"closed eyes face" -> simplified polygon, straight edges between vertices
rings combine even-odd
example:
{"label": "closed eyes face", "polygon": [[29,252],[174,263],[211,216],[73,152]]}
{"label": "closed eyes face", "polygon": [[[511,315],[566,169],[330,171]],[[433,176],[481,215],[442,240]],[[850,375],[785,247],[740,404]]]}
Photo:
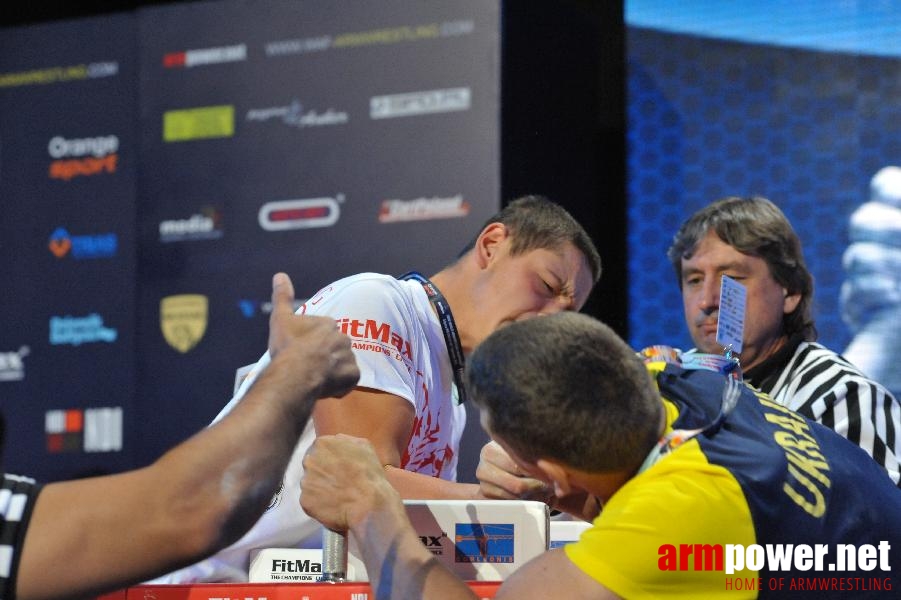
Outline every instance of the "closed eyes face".
{"label": "closed eyes face", "polygon": [[484,272],[484,278],[480,286],[479,309],[481,328],[479,341],[501,326],[519,320],[556,313],[566,310],[575,311],[580,310],[587,300],[593,284],[591,271],[583,254],[568,242],[558,249],[535,249],[514,256],[509,254],[509,239],[497,247],[497,252]]}

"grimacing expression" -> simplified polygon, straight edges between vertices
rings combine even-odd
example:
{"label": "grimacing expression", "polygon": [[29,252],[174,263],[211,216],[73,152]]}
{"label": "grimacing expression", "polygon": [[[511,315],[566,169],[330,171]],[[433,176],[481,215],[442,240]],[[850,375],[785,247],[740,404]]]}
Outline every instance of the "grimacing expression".
{"label": "grimacing expression", "polygon": [[577,311],[586,303],[593,284],[591,272],[586,259],[572,243],[566,243],[558,249],[535,249],[514,256],[509,253],[510,237],[499,243],[495,255],[487,267],[476,291],[481,330],[477,334],[477,342],[485,339],[490,333],[508,323],[537,316],[553,314],[565,310]]}
{"label": "grimacing expression", "polygon": [[791,294],[774,279],[767,263],[762,258],[742,253],[722,240],[711,230],[699,242],[690,258],[682,260],[681,286],[685,320],[694,344],[699,351],[720,354],[724,349],[715,340],[719,313],[719,295],[722,276],[727,275],[743,285],[746,290],[746,308],[742,351],[739,355],[744,369],[751,368],[774,353],[784,342],[783,315],[794,311],[800,301],[800,294]]}

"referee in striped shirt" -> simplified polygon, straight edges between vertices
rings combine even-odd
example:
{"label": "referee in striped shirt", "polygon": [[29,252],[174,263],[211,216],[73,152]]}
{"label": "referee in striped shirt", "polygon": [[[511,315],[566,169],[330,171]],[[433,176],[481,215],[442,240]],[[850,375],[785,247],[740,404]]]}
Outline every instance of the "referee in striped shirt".
{"label": "referee in striped shirt", "polygon": [[901,451],[901,404],[884,386],[868,377],[841,355],[816,342],[817,334],[811,311],[814,281],[806,266],[798,237],[782,211],[767,198],[757,197],[727,197],[716,201],[693,214],[679,229],[667,254],[675,269],[681,289],[686,323],[695,346],[694,351],[719,354],[725,350],[716,341],[721,278],[726,275],[742,284],[746,290],[746,309],[742,352],[739,356],[745,379],[779,403],[829,427],[861,447],[881,465],[898,486]]}

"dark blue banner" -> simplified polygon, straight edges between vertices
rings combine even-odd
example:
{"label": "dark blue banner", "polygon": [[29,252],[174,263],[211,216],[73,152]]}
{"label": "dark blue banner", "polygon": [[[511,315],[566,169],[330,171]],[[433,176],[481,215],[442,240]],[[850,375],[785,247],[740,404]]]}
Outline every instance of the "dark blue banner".
{"label": "dark blue banner", "polygon": [[266,345],[271,274],[281,270],[291,274],[300,302],[328,282],[358,271],[401,273],[414,269],[431,274],[453,260],[481,224],[500,207],[500,3],[391,0],[375,4],[311,0],[300,2],[219,1],[150,6],[128,14],[8,29],[0,37],[0,260],[0,395],[7,422],[6,467],[47,480],[143,465],[208,423],[231,396],[236,368],[258,360]]}

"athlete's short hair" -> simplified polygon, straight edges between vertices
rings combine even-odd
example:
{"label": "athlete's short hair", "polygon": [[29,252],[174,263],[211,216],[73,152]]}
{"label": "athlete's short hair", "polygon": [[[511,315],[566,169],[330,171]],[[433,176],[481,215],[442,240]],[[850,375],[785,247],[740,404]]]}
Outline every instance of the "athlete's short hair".
{"label": "athlete's short hair", "polygon": [[491,433],[498,435],[524,460],[553,459],[589,472],[600,472],[637,469],[658,439],[663,407],[655,385],[638,355],[611,328],[590,316],[574,312],[562,312],[553,315],[516,322],[497,330],[476,347],[468,362],[466,377],[467,389]]}
{"label": "athlete's short hair", "polygon": [[561,206],[541,195],[527,195],[519,198],[511,202],[500,211],[487,220],[477,234],[461,252],[461,256],[473,248],[478,235],[491,223],[502,223],[511,231],[511,255],[518,255],[532,250],[541,249],[555,250],[569,242],[578,249],[585,258],[591,272],[593,283],[597,283],[601,276],[602,266],[600,255],[592,239],[582,226]]}

